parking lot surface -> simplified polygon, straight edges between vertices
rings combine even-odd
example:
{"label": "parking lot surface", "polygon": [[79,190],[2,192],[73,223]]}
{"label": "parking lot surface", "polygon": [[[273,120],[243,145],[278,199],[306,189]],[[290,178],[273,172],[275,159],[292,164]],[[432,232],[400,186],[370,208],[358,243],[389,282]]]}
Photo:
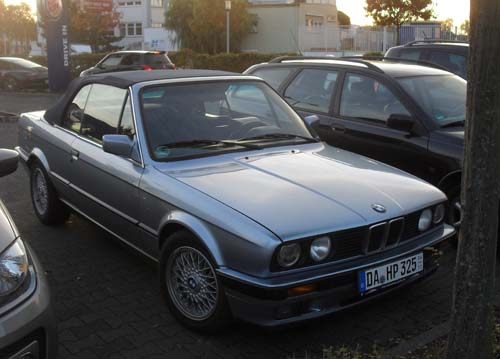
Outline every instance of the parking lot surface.
{"label": "parking lot surface", "polygon": [[[446,250],[440,270],[430,279],[356,309],[294,327],[271,331],[237,322],[230,331],[211,336],[201,336],[185,329],[177,323],[167,310],[160,297],[158,279],[155,265],[126,248],[109,235],[86,220],[73,215],[65,226],[55,228],[47,227],[39,223],[32,210],[29,193],[29,178],[21,166],[16,173],[0,180],[0,196],[10,211],[23,237],[35,251],[43,264],[51,285],[59,326],[60,358],[287,358],[320,357],[323,347],[347,345],[353,348],[358,346],[369,351],[375,343],[383,348],[392,344],[395,338],[407,338],[423,332],[447,320],[450,312],[455,250],[450,245]],[[10,95],[0,92],[0,111],[19,112],[39,109],[56,100],[58,96]],[[0,147],[13,148],[17,141],[17,123],[0,123]],[[497,289],[500,282],[500,270],[497,270]]]}

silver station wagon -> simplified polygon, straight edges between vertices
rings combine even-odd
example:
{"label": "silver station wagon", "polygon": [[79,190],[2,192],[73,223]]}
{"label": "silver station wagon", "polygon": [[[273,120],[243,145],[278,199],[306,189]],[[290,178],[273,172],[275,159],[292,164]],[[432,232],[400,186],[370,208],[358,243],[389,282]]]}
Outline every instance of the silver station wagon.
{"label": "silver station wagon", "polygon": [[315,116],[304,120],[261,79],[224,72],[182,70],[169,72],[131,72],[91,76],[75,80],[61,101],[48,111],[22,114],[19,123],[19,152],[30,170],[32,200],[36,214],[43,223],[52,225],[64,223],[71,211],[79,213],[143,254],[159,263],[160,285],[168,307],[181,322],[192,329],[211,331],[225,327],[234,317],[265,326],[275,326],[322,316],[361,303],[428,276],[437,269],[437,245],[454,234],[454,229],[444,223],[446,197],[438,189],[419,179],[371,159],[329,146],[319,141],[310,128]]}

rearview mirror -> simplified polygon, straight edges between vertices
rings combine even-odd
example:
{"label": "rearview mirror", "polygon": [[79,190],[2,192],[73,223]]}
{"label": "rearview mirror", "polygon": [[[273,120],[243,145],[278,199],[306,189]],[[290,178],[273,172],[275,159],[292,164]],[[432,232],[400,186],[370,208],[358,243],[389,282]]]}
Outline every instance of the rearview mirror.
{"label": "rearview mirror", "polygon": [[18,166],[18,163],[19,155],[16,151],[5,149],[0,149],[0,177],[2,177],[10,174],[16,171]]}
{"label": "rearview mirror", "polygon": [[133,148],[133,142],[128,136],[124,135],[103,135],[103,150],[108,153],[120,156],[129,157],[131,156]]}
{"label": "rearview mirror", "polygon": [[392,114],[387,120],[387,127],[398,130],[410,133],[412,132],[414,125],[414,121],[412,117],[408,115],[402,114]]}
{"label": "rearview mirror", "polygon": [[315,125],[319,124],[320,120],[318,116],[316,115],[311,115],[304,117],[304,121],[311,127],[315,126]]}

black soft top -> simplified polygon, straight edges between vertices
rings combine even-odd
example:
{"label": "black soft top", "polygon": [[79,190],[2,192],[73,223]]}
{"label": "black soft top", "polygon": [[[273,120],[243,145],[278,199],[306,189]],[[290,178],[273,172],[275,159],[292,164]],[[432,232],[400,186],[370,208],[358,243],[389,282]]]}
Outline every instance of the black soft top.
{"label": "black soft top", "polygon": [[113,73],[109,73],[86,76],[77,78],[72,81],[65,93],[55,105],[46,111],[45,115],[45,119],[48,123],[61,125],[67,107],[79,90],[86,85],[91,84],[103,84],[125,89],[137,83],[160,80],[189,78],[202,77],[200,78],[227,76],[243,76],[240,74],[230,72],[207,70],[178,70],[174,71],[157,70],[153,71],[132,71]]}

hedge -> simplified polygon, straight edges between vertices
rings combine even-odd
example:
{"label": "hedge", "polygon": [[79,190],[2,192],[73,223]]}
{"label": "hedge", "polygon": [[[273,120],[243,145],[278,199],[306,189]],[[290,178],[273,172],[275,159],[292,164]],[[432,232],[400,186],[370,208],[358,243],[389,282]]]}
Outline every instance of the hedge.
{"label": "hedge", "polygon": [[[223,53],[214,55],[204,54],[198,54],[191,50],[183,50],[173,53],[169,53],[170,58],[178,68],[190,68],[203,69],[220,70],[234,72],[242,72],[249,67],[255,64],[266,62],[281,55],[273,54],[247,53]],[[107,54],[100,53],[94,54],[80,54],[71,56],[71,73],[76,77],[83,70],[92,67]],[[47,65],[47,59],[43,56],[32,56],[30,60],[45,66]]]}

